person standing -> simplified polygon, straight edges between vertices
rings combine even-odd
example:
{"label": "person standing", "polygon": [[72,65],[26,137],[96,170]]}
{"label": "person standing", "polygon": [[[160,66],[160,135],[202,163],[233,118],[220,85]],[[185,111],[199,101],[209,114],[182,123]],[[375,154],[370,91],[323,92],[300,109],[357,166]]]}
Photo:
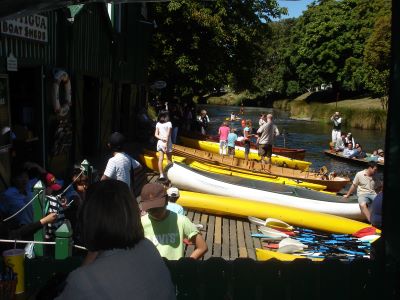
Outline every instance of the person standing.
{"label": "person standing", "polygon": [[168,164],[172,162],[172,141],[171,137],[172,133],[172,125],[169,119],[169,114],[166,110],[159,113],[155,131],[155,136],[158,140],[157,145],[157,151],[159,152],[158,169],[159,167],[160,178],[164,178],[163,169],[164,153],[167,157]]}
{"label": "person standing", "polygon": [[220,143],[219,154],[224,155],[228,154],[227,153],[227,142],[230,129],[227,124],[227,122],[223,122],[220,128],[219,129],[219,141]]}
{"label": "person standing", "polygon": [[201,110],[200,114],[197,119],[198,122],[200,126],[201,133],[202,135],[206,135],[206,130],[210,121],[210,120],[207,114],[206,110],[202,109],[204,110]]}
{"label": "person standing", "polygon": [[132,188],[131,183],[131,177],[133,176],[133,172],[137,169],[141,169],[142,167],[140,163],[134,159],[124,152],[125,138],[120,132],[115,132],[111,134],[109,139],[108,146],[112,153],[112,158],[109,159],[105,170],[101,178],[103,180],[113,179],[125,182],[128,186]]}
{"label": "person standing", "polygon": [[261,158],[262,169],[266,170],[265,169],[265,162],[264,160],[265,156],[268,166],[268,172],[271,172],[271,163],[272,149],[275,137],[275,136],[279,135],[279,130],[273,122],[273,115],[271,114],[266,115],[265,123],[256,131],[259,136],[257,141],[258,145],[258,153]]}
{"label": "person standing", "polygon": [[244,151],[245,161],[248,161],[248,157],[250,150],[251,141],[250,141],[252,129],[252,124],[251,120],[247,120],[246,123],[246,125],[243,130],[244,142],[244,147],[245,153]]}
{"label": "person standing", "polygon": [[332,135],[332,142],[334,146],[336,144],[336,140],[341,138],[341,129],[342,119],[339,112],[334,112],[336,113],[331,116],[331,121],[333,122]]}
{"label": "person standing", "polygon": [[238,137],[236,133],[236,129],[232,128],[228,136],[227,147],[228,145],[228,154],[232,159],[235,155],[235,142],[237,141]]}
{"label": "person standing", "polygon": [[357,189],[357,195],[360,208],[361,211],[369,222],[370,220],[370,215],[369,207],[372,203],[377,194],[375,190],[378,184],[378,181],[375,175],[376,175],[378,168],[376,162],[368,162],[368,168],[364,170],[357,173],[350,188],[346,194],[342,198],[348,199],[351,194]]}

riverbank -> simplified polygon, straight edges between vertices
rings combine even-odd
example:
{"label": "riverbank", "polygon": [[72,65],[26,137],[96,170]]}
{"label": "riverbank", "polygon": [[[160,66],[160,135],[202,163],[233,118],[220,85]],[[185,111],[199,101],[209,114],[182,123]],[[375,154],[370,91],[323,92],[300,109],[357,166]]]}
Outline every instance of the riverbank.
{"label": "riverbank", "polygon": [[329,123],[331,115],[336,111],[340,112],[342,116],[344,125],[355,128],[364,129],[371,129],[384,130],[386,127],[387,112],[382,109],[380,100],[372,98],[351,99],[328,103],[312,102],[307,102],[307,99],[310,94],[305,94],[293,100],[280,100],[274,101],[273,106],[274,108],[284,110],[289,112],[291,118]]}

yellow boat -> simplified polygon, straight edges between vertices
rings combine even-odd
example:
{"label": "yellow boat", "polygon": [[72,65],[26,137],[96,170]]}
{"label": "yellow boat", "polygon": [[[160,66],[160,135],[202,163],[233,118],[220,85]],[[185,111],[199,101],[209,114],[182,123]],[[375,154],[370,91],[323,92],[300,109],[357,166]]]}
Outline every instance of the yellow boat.
{"label": "yellow boat", "polygon": [[[326,186],[307,182],[304,182],[292,179],[270,175],[260,174],[255,175],[250,172],[242,172],[231,170],[231,168],[222,166],[217,166],[210,164],[200,163],[194,160],[178,156],[172,156],[172,160],[178,162],[182,162],[191,167],[195,169],[212,173],[244,178],[249,179],[280,184],[284,184],[292,186],[307,188],[312,189],[318,191],[322,191],[326,189]],[[146,151],[144,152],[148,155],[143,155],[141,158],[142,162],[150,169],[157,171],[158,169],[157,161],[158,161],[155,157],[156,153],[152,151]],[[166,164],[166,160],[164,160],[164,167]],[[323,191],[326,193],[335,194],[333,193],[327,192]]]}
{"label": "yellow boat", "polygon": [[342,234],[352,234],[371,225],[361,222],[342,217],[321,213],[295,208],[287,207],[280,205],[235,198],[199,193],[185,191],[181,191],[177,203],[189,209],[220,215],[227,215],[246,218],[250,216],[256,217],[262,219],[273,218],[278,219],[295,226],[328,232]]}
{"label": "yellow boat", "polygon": [[292,261],[296,259],[309,259],[313,261],[321,261],[324,259],[320,258],[310,258],[294,254],[291,254],[281,253],[269,250],[264,249],[256,248],[256,256],[258,261],[264,261],[272,259],[276,259],[282,261]]}
{"label": "yellow boat", "polygon": [[[271,158],[272,164],[279,166],[283,166],[304,171],[308,170],[311,164],[310,162],[303,161],[285,157],[277,155],[273,155]],[[188,147],[194,148],[206,151],[213,153],[219,153],[219,144],[215,142],[197,140],[184,137],[180,137],[182,144]],[[235,146],[235,157],[240,158],[244,158],[244,147]],[[256,149],[250,149],[249,159],[255,160],[259,160],[261,159]]]}

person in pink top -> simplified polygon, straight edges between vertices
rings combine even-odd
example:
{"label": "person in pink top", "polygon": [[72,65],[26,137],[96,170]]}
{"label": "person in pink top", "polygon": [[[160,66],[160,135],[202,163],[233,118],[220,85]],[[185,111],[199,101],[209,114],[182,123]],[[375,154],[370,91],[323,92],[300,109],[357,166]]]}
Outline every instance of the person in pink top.
{"label": "person in pink top", "polygon": [[230,132],[230,128],[228,126],[227,122],[223,122],[219,129],[219,134],[220,146],[219,153],[222,155],[226,155],[227,153],[226,148],[227,150],[227,144],[228,136]]}

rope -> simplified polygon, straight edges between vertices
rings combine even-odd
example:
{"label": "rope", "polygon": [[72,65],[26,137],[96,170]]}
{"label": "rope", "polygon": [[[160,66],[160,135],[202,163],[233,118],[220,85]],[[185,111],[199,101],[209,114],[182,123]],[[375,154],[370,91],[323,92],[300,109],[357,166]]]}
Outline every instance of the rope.
{"label": "rope", "polygon": [[19,210],[17,212],[10,216],[4,219],[3,222],[5,222],[13,218],[19,214],[20,213],[34,201],[43,191],[42,190],[37,193],[39,194],[37,194],[26,204]]}
{"label": "rope", "polygon": [[66,193],[67,190],[77,181],[84,172],[84,170],[82,170],[76,178],[66,187],[62,193],[57,196],[61,196]]}
{"label": "rope", "polygon": [[[55,242],[51,242],[39,241],[21,240],[16,240],[0,239],[0,242],[5,243],[15,243],[13,244],[20,243],[28,243],[39,244],[50,245],[54,245],[57,243]],[[73,245],[73,247],[79,249],[83,250],[87,250],[88,249],[82,246],[77,245]]]}

